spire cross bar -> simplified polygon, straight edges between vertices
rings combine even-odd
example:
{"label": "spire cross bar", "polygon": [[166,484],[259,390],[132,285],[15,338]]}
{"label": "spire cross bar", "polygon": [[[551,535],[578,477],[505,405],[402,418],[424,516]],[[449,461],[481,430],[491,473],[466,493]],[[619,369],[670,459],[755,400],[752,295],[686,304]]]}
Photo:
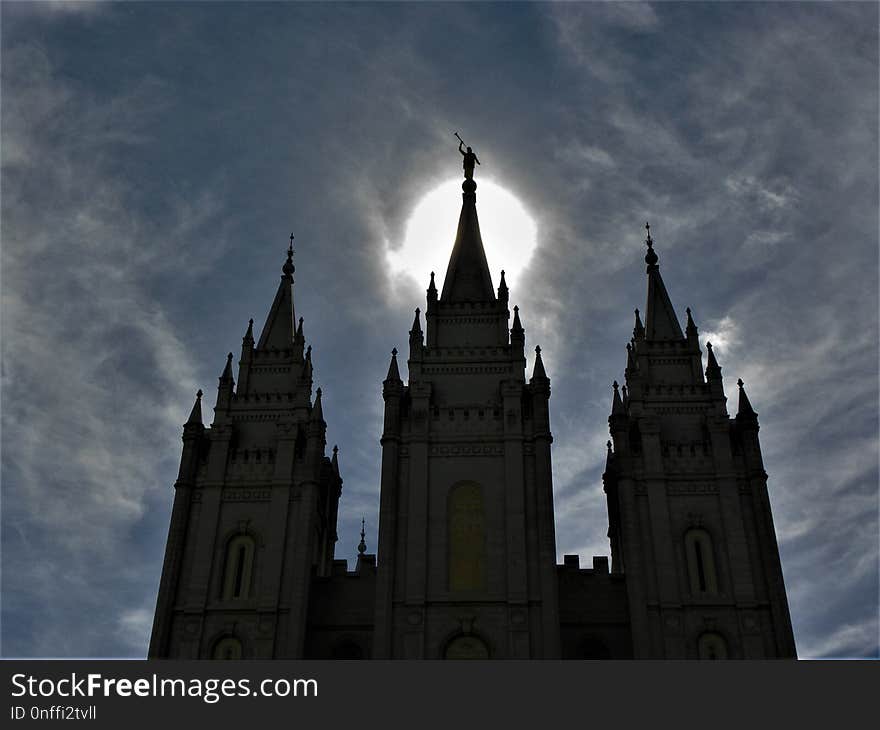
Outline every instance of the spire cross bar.
{"label": "spire cross bar", "polygon": [[290,242],[288,251],[289,255],[293,255],[293,242],[295,237],[293,233],[291,233],[289,238]]}

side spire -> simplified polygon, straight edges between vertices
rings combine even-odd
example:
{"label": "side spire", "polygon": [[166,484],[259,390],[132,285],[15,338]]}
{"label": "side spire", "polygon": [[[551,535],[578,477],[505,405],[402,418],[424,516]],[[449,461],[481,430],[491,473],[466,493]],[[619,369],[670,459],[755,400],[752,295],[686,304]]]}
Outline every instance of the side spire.
{"label": "side spire", "polygon": [[512,325],[511,330],[512,335],[522,336],[524,333],[524,329],[522,326],[519,314],[519,307],[514,305],[514,317]]}
{"label": "side spire", "polygon": [[623,414],[625,411],[619,390],[619,383],[615,380],[612,385],[613,389],[613,401],[611,415],[616,415]]}
{"label": "side spire", "polygon": [[197,392],[195,401],[185,426],[196,425],[200,426],[203,425],[201,405],[201,400],[204,392],[200,389]]}
{"label": "side spire", "polygon": [[293,262],[293,244],[294,236],[291,232],[286,260],[282,267],[282,277],[274,300],[257,345],[257,349],[276,349],[280,350],[291,349],[295,331],[294,326],[295,318],[293,294],[293,276],[295,269]]}
{"label": "side spire", "polygon": [[737,384],[739,388],[738,411],[736,416],[738,419],[747,418],[755,418],[758,416],[753,409],[748,397],[744,388],[744,383],[742,379],[738,379]]}
{"label": "side spire", "polygon": [[694,338],[698,336],[698,331],[693,319],[690,307],[686,308],[687,321],[685,333],[688,338]]}
{"label": "side spire", "polygon": [[640,313],[638,308],[634,309],[635,321],[633,332],[633,336],[634,340],[639,340],[644,339],[645,335],[645,330],[644,326],[640,317]]}
{"label": "side spire", "polygon": [[659,271],[658,257],[653,248],[653,240],[650,233],[650,224],[646,223],[647,236],[645,242],[648,248],[645,259],[647,265],[648,283],[645,329],[647,340],[672,340],[684,338],[675,312]]}
{"label": "side spire", "polygon": [[323,416],[322,401],[322,390],[319,386],[317,389],[313,407],[311,413],[310,420],[314,422],[320,422],[324,420]]}
{"label": "side spire", "polygon": [[536,346],[535,350],[536,354],[536,357],[533,371],[532,380],[541,379],[548,380],[545,370],[541,354],[541,350],[540,346]]}
{"label": "side spire", "polygon": [[711,342],[707,342],[707,366],[705,370],[706,380],[722,380],[721,369],[714,354],[713,348]]}
{"label": "side spire", "polygon": [[397,360],[397,356],[398,352],[396,348],[393,348],[390,362],[388,372],[386,377],[386,381],[397,382],[401,382]]}
{"label": "side spire", "polygon": [[505,278],[505,271],[501,269],[500,282],[498,288],[497,294],[498,300],[503,302],[507,302],[509,297],[509,290]]}

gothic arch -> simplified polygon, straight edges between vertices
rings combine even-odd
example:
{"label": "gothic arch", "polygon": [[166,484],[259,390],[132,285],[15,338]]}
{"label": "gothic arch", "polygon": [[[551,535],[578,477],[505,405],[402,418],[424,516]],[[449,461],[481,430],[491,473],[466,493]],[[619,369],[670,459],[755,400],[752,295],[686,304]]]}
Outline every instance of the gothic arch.
{"label": "gothic arch", "polygon": [[239,638],[226,632],[213,642],[210,658],[217,660],[238,660],[243,658],[243,644]]}
{"label": "gothic arch", "polygon": [[730,654],[728,642],[721,634],[716,631],[706,631],[700,635],[697,641],[697,649],[699,659],[706,660],[721,660],[730,658]]}
{"label": "gothic arch", "polygon": [[450,488],[447,501],[448,559],[448,585],[450,592],[482,591],[486,589],[487,578],[486,527],[485,511],[482,487],[475,481],[459,481]]}
{"label": "gothic arch", "polygon": [[489,644],[481,635],[459,631],[448,637],[442,648],[441,658],[452,660],[479,660],[492,658],[492,652]]}

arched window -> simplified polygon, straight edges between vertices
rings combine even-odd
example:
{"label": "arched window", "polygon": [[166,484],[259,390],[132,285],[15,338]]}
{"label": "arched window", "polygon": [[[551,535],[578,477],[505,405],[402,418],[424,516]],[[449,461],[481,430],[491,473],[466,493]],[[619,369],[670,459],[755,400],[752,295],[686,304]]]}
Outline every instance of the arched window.
{"label": "arched window", "polygon": [[249,598],[253,572],[255,545],[254,539],[250,535],[240,534],[230,540],[227,547],[225,565],[222,597],[226,600],[237,600]]}
{"label": "arched window", "polygon": [[485,659],[489,659],[489,650],[487,645],[478,637],[471,635],[462,635],[455,638],[447,644],[444,654],[444,659],[456,660]]}
{"label": "arched window", "polygon": [[215,644],[212,656],[213,659],[224,660],[236,660],[242,658],[242,644],[238,638],[231,636],[227,636],[222,638]]}
{"label": "arched window", "polygon": [[473,482],[463,482],[454,486],[450,491],[448,503],[449,571],[449,591],[469,591],[486,590],[486,551],[485,520],[482,493],[479,485]]}
{"label": "arched window", "polygon": [[727,644],[724,638],[720,634],[712,632],[706,632],[699,637],[698,644],[698,654],[700,659],[711,660],[722,660],[728,658]]}
{"label": "arched window", "polygon": [[700,528],[692,528],[685,535],[685,548],[691,592],[694,596],[713,595],[718,593],[718,582],[712,543],[709,533]]}

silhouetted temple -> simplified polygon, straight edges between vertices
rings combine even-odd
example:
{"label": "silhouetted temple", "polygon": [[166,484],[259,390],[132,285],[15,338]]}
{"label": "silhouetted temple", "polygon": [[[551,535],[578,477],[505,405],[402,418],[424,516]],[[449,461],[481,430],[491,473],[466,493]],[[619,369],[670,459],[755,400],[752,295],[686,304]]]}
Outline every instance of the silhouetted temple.
{"label": "silhouetted temple", "polygon": [[212,425],[203,425],[200,390],[183,432],[183,447],[149,656],[182,658],[794,658],[796,654],[758,437],[758,421],[740,380],[737,415],[729,417],[720,368],[708,344],[706,369],[690,309],[683,333],[660,274],[649,229],[646,254],[648,290],[644,324],[638,311],[626,354],[625,385],[614,384],[604,485],[607,496],[611,558],[597,556],[587,568],[573,555],[557,566],[551,468],[550,385],[538,347],[533,373],[527,378],[524,332],[516,306],[512,320],[504,271],[495,290],[480,237],[474,179],[465,179],[460,220],[441,293],[432,273],[424,315],[415,309],[404,383],[394,350],[382,388],[384,400],[378,561],[361,546],[354,571],[334,556],[337,516],[342,485],[336,451],[327,456],[320,388],[312,395],[311,348],[304,348],[303,320],[294,314],[292,247],[288,252],[277,294],[257,343],[250,324],[243,340],[236,387],[230,354],[220,379]]}

